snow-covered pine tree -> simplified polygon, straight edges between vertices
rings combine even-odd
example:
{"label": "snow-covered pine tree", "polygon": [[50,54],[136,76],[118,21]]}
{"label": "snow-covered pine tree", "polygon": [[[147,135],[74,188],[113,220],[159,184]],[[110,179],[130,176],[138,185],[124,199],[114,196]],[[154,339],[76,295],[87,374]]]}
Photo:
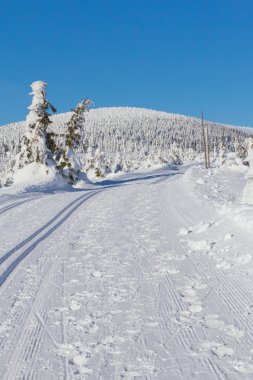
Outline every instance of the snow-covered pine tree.
{"label": "snow-covered pine tree", "polygon": [[65,145],[57,152],[56,157],[57,167],[60,173],[65,179],[69,184],[75,183],[78,178],[81,168],[81,163],[77,154],[77,150],[81,144],[83,140],[83,127],[85,120],[85,113],[89,111],[89,107],[93,104],[90,100],[86,98],[81,101],[72,111],[72,115],[70,119],[66,124],[67,130],[65,141]]}
{"label": "snow-covered pine tree", "polygon": [[47,166],[52,159],[52,152],[51,148],[52,142],[52,138],[47,130],[49,124],[51,123],[49,111],[56,112],[56,110],[49,102],[46,98],[46,91],[47,83],[40,81],[36,81],[31,84],[32,92],[29,94],[33,95],[32,103],[28,108],[30,111],[27,117],[27,125],[25,134],[21,142],[21,150],[17,155],[14,164],[13,170],[14,172],[33,162]]}
{"label": "snow-covered pine tree", "polygon": [[95,147],[93,147],[92,145],[88,147],[87,152],[85,159],[85,164],[84,169],[86,173],[91,171],[94,170],[94,163]]}
{"label": "snow-covered pine tree", "polygon": [[95,152],[94,162],[95,176],[99,178],[103,178],[105,175],[106,171],[105,156],[103,152],[102,153],[98,147]]}
{"label": "snow-covered pine tree", "polygon": [[248,154],[246,159],[248,163],[249,167],[249,168],[246,174],[247,182],[243,192],[242,202],[248,204],[253,205],[253,138],[251,137],[249,138],[248,139]]}
{"label": "snow-covered pine tree", "polygon": [[247,140],[242,142],[239,139],[237,135],[234,143],[236,158],[238,158],[239,162],[243,164],[244,164],[245,161],[247,156],[247,148],[246,143],[247,145]]}
{"label": "snow-covered pine tree", "polygon": [[116,154],[114,164],[113,162],[112,172],[116,174],[117,173],[123,169],[122,160],[121,154],[118,151]]}

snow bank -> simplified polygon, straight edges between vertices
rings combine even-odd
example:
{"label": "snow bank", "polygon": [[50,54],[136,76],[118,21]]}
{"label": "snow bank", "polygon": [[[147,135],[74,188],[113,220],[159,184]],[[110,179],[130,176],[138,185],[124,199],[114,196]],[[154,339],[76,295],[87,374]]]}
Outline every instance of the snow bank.
{"label": "snow bank", "polygon": [[13,187],[17,192],[24,191],[34,190],[45,191],[49,191],[60,188],[67,187],[66,183],[63,180],[57,173],[53,165],[46,166],[37,164],[36,163],[32,163],[19,170],[14,174],[13,179]]}
{"label": "snow bank", "polygon": [[[214,168],[207,170],[200,166],[192,166],[187,171],[183,179],[184,185],[192,195],[213,208],[220,214],[227,217],[229,220],[234,222],[243,229],[249,231],[253,231],[253,180],[247,180],[246,167]],[[180,235],[185,235],[192,232],[193,228],[180,231]]]}

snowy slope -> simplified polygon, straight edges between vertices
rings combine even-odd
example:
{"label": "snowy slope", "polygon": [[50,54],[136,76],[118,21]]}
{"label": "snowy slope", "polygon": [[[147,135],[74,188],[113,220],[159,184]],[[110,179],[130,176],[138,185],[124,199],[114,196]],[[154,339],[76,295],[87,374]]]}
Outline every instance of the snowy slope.
{"label": "snowy slope", "polygon": [[242,171],[229,169],[205,171],[196,167],[188,168],[183,166],[178,170],[162,170],[149,173],[126,175],[112,181],[105,181],[81,191],[59,191],[55,193],[38,193],[34,192],[8,195],[0,190],[0,227],[1,233],[0,274],[0,379],[154,379],[231,379],[253,379],[253,312],[253,288],[252,233],[236,222],[228,209],[238,210],[245,179]]}

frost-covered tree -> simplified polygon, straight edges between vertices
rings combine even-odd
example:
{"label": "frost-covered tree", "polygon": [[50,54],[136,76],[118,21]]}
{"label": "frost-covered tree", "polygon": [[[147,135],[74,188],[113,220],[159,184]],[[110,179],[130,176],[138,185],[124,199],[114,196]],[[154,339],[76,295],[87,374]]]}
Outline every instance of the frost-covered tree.
{"label": "frost-covered tree", "polygon": [[175,142],[171,145],[171,146],[169,150],[168,157],[168,163],[171,165],[181,165],[182,163],[182,161],[180,157],[179,150]]}
{"label": "frost-covered tree", "polygon": [[243,202],[249,204],[253,205],[253,139],[252,137],[248,139],[248,154],[246,159],[249,165],[248,171],[247,171],[246,175],[247,181],[243,194]]}
{"label": "frost-covered tree", "polygon": [[243,141],[239,141],[238,138],[235,142],[235,149],[236,157],[238,157],[243,164],[248,165],[246,164],[247,152],[247,140]]}
{"label": "frost-covered tree", "polygon": [[89,111],[89,108],[92,103],[89,99],[83,99],[72,111],[72,115],[70,119],[66,125],[67,129],[65,139],[65,144],[59,150],[56,154],[57,167],[61,175],[65,178],[67,182],[71,184],[75,183],[79,176],[82,165],[78,156],[77,151],[81,144],[84,138],[83,134],[83,130],[85,119],[85,113]]}
{"label": "frost-covered tree", "polygon": [[95,147],[91,146],[89,146],[87,150],[87,152],[86,156],[84,169],[86,173],[90,172],[90,171],[94,170],[95,164],[94,159],[95,151]]}
{"label": "frost-covered tree", "polygon": [[27,126],[26,131],[21,143],[20,151],[16,157],[13,169],[15,171],[31,163],[35,162],[39,164],[47,166],[52,159],[52,152],[51,147],[52,143],[52,139],[47,129],[50,123],[51,123],[49,110],[56,113],[56,110],[49,102],[46,98],[46,91],[47,83],[40,81],[36,81],[31,84],[32,92],[29,94],[33,95],[32,103],[28,108],[30,111],[26,118]]}
{"label": "frost-covered tree", "polygon": [[101,152],[99,148],[97,148],[95,154],[94,160],[94,164],[95,176],[99,178],[104,177],[106,172],[106,169],[105,156],[103,152]]}
{"label": "frost-covered tree", "polygon": [[122,158],[119,152],[117,152],[115,158],[115,160],[112,167],[112,172],[116,174],[117,173],[120,171],[122,171],[123,166],[122,163]]}

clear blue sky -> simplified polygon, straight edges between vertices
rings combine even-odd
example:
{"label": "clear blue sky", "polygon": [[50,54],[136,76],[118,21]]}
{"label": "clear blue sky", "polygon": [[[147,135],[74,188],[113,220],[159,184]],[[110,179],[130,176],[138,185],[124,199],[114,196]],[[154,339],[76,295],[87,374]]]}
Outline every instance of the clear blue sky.
{"label": "clear blue sky", "polygon": [[29,94],[31,81],[43,80],[48,83],[48,98],[60,112],[69,111],[82,97],[90,97],[94,102],[96,107],[113,106],[133,106],[150,108],[189,115],[199,115],[202,109],[207,119],[240,125],[253,126],[253,1],[240,0],[70,0],[0,0],[0,89],[1,93],[0,106],[0,125],[10,122],[24,119],[30,102]]}

